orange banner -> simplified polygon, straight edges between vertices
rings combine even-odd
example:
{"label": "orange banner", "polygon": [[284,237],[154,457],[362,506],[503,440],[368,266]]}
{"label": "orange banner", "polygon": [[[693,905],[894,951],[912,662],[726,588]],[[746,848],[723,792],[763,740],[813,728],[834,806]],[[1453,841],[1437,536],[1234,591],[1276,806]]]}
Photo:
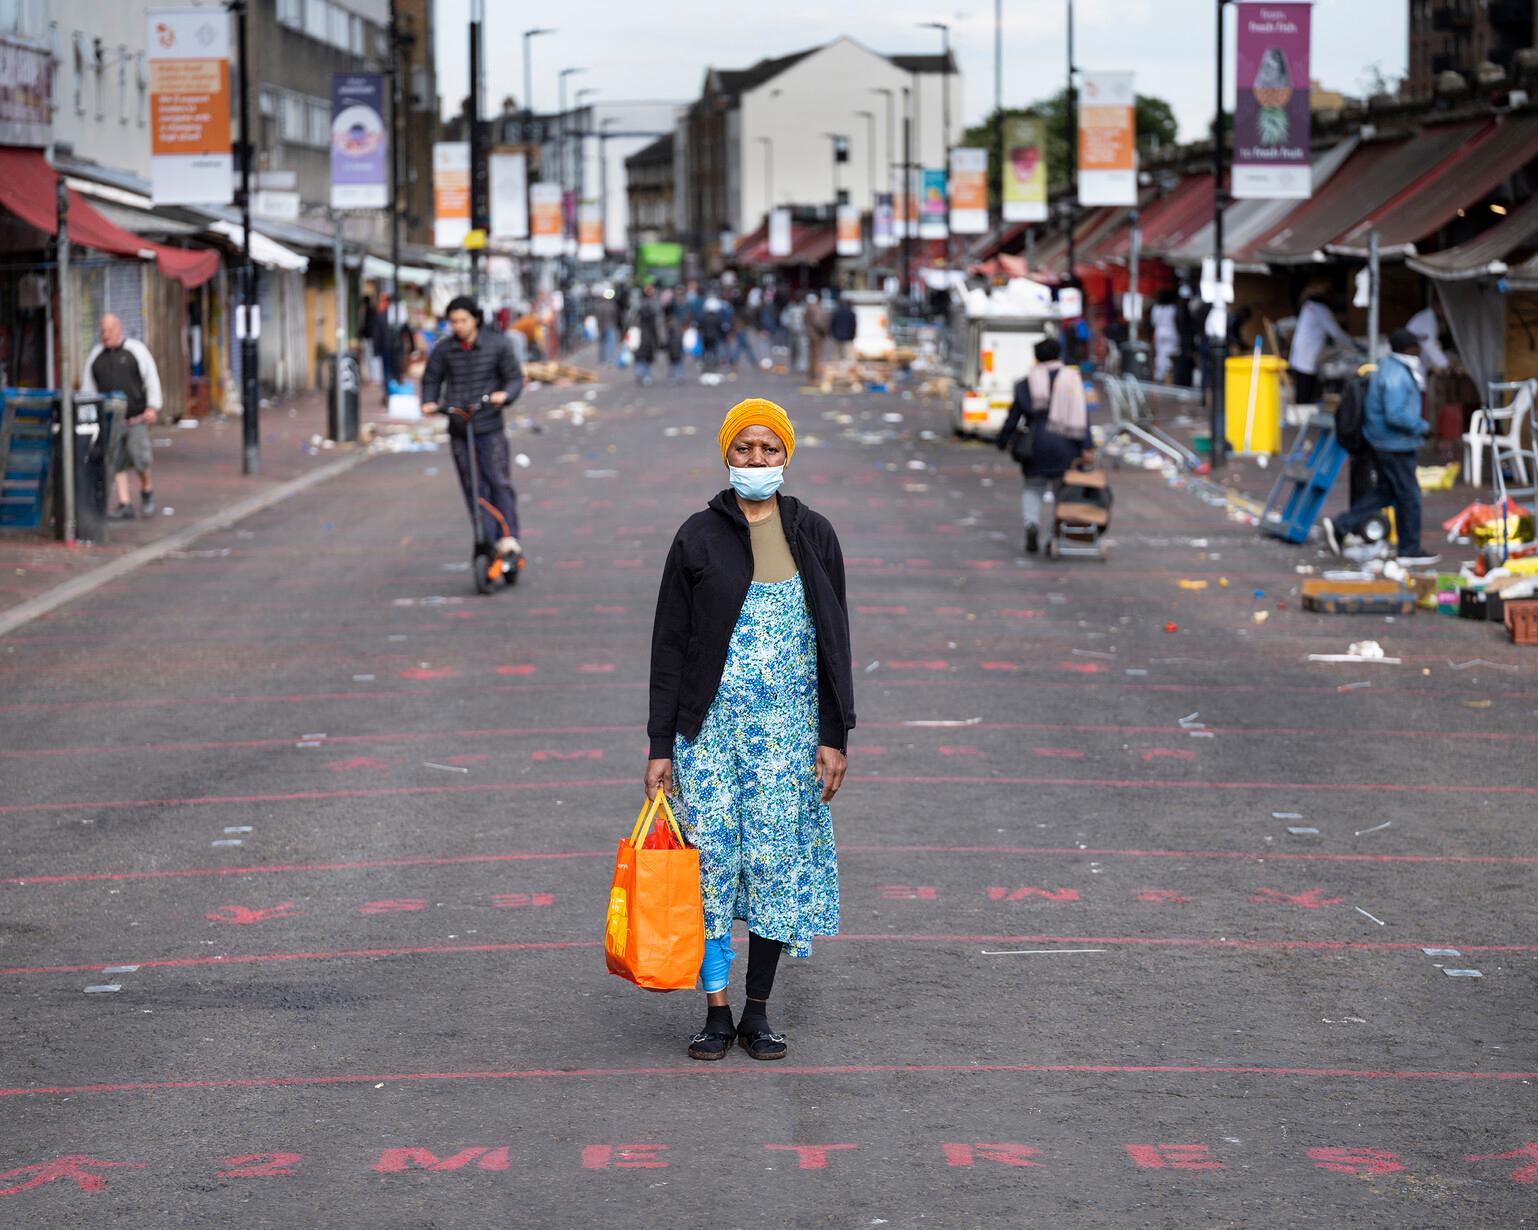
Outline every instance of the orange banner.
{"label": "orange banner", "polygon": [[177,155],[227,152],[230,144],[230,100],[226,86],[227,62],[221,59],[153,60],[150,67],[150,86],[152,149],[154,155]]}

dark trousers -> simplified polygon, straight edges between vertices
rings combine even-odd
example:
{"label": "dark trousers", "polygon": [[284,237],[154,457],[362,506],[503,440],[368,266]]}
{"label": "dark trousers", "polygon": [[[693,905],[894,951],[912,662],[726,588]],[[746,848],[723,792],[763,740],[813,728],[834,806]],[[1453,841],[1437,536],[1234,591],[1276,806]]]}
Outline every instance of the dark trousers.
{"label": "dark trousers", "polygon": [[[506,437],[500,429],[475,434],[476,456],[480,489],[475,499],[481,514],[482,533],[486,541],[493,542],[504,536],[519,537],[517,499],[510,477],[509,455]],[[452,452],[467,506],[471,506],[469,456],[466,437],[451,437]]]}
{"label": "dark trousers", "polygon": [[1349,474],[1348,503],[1353,506],[1360,502],[1375,488],[1377,480],[1374,456],[1368,447],[1364,445],[1361,452],[1349,455]]}
{"label": "dark trousers", "polygon": [[1289,371],[1293,385],[1295,403],[1299,405],[1317,404],[1319,395],[1319,379],[1317,375],[1305,373],[1293,369]]}
{"label": "dark trousers", "polygon": [[1407,451],[1393,452],[1371,450],[1369,454],[1377,473],[1376,485],[1334,523],[1340,534],[1360,534],[1369,519],[1391,505],[1395,512],[1399,556],[1421,556],[1421,497],[1415,473],[1416,453]]}

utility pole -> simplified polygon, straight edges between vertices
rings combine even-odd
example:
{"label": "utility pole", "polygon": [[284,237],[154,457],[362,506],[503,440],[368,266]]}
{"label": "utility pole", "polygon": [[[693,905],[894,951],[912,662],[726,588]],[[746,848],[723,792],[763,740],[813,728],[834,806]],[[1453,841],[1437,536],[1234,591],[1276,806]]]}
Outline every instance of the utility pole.
{"label": "utility pole", "polygon": [[895,165],[895,152],[894,92],[891,88],[882,87],[872,89],[871,92],[885,96],[886,114],[886,150],[887,186],[891,190],[890,177]]}
{"label": "utility pole", "polygon": [[[484,21],[484,0],[471,0],[471,15],[468,29],[469,45],[469,77],[468,138],[470,157],[470,223],[472,230],[485,230],[489,225],[486,207],[486,154],[481,123],[482,101],[482,32]],[[479,302],[483,293],[484,251],[473,246],[469,252],[472,296]]]}
{"label": "utility pole", "polygon": [[557,32],[552,28],[531,28],[522,33],[524,100],[523,121],[520,127],[521,144],[528,145],[528,124],[533,114],[532,75],[531,70],[531,40],[536,37]]}
{"label": "utility pole", "polygon": [[995,164],[998,169],[999,191],[997,213],[990,213],[990,227],[1001,225],[1003,205],[1005,145],[1003,131],[1004,116],[1003,107],[1003,60],[1002,56],[1003,34],[1002,0],[995,0],[994,80],[995,90]]}
{"label": "utility pole", "polygon": [[242,312],[244,327],[241,331],[243,475],[254,476],[260,473],[260,387],[259,350],[260,312],[256,270],[251,253],[251,175],[253,156],[251,138],[247,24],[247,0],[230,0],[230,8],[237,18],[238,89],[240,114],[240,151],[241,185],[239,193],[243,231]]}
{"label": "utility pole", "polygon": [[907,309],[910,299],[910,232],[916,222],[916,203],[913,199],[912,148],[912,124],[910,114],[910,87],[903,87],[904,116],[903,121],[903,166],[902,170],[903,206],[901,253],[902,282],[899,310]]}
{"label": "utility pole", "polygon": [[[1216,9],[1217,18],[1215,79],[1216,115],[1214,133],[1214,266],[1213,287],[1216,299],[1209,310],[1226,309],[1222,293],[1222,269],[1224,257],[1224,215],[1227,199],[1224,184],[1226,166],[1224,91],[1225,32],[1225,8],[1232,0],[1217,0]],[[1226,327],[1221,337],[1207,339],[1215,354],[1212,370],[1212,394],[1210,404],[1210,463],[1213,469],[1222,467],[1226,459],[1226,366],[1228,347]]]}
{"label": "utility pole", "polygon": [[1074,0],[1067,0],[1067,72],[1066,131],[1068,151],[1067,242],[1067,285],[1075,285],[1076,250],[1078,137],[1077,94],[1074,37],[1075,32]]}
{"label": "utility pole", "polygon": [[603,247],[606,255],[610,250],[610,233],[608,225],[609,212],[608,167],[606,144],[609,137],[607,131],[610,124],[617,122],[617,117],[609,116],[601,120],[599,126],[600,179],[600,193],[601,197],[600,214]]}
{"label": "utility pole", "polygon": [[399,193],[401,158],[400,122],[403,89],[402,85],[401,56],[402,37],[400,33],[396,0],[391,0],[389,27],[390,57],[390,88],[389,153],[391,172],[389,204],[390,214],[390,248],[392,272],[387,320],[393,323],[404,323],[404,315],[396,322],[400,292],[400,212]]}
{"label": "utility pole", "polygon": [[[59,536],[67,547],[76,546],[77,518],[74,401],[73,386],[76,378],[74,349],[78,330],[70,282],[71,248],[68,229],[69,198],[66,176],[59,174],[56,179],[58,290],[60,324],[60,454],[62,474],[62,522],[59,528]],[[98,422],[105,425],[107,421],[102,410],[98,410]]]}

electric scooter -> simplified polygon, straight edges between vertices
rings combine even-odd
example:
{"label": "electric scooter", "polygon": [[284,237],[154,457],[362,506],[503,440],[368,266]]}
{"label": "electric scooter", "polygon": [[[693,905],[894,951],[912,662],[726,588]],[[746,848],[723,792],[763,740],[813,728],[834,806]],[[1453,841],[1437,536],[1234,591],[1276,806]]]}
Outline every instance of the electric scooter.
{"label": "electric scooter", "polygon": [[[479,466],[473,419],[478,407],[444,406],[442,413],[459,416],[465,423],[470,485],[472,497],[469,507],[472,524],[472,551],[471,572],[478,594],[492,593],[499,581],[510,587],[516,584],[525,562],[521,553],[505,559],[496,551],[494,543],[485,537],[484,522],[480,507]],[[489,397],[482,397],[480,405],[489,404]]]}

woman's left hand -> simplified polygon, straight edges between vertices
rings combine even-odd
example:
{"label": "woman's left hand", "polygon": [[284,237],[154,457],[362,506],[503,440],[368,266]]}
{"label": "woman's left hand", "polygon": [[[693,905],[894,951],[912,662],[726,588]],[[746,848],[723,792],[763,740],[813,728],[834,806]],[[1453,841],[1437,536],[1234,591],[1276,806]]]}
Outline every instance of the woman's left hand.
{"label": "woman's left hand", "polygon": [[816,777],[823,787],[821,797],[823,803],[830,802],[841,787],[847,768],[847,757],[843,752],[828,746],[819,746],[816,755],[815,771]]}

